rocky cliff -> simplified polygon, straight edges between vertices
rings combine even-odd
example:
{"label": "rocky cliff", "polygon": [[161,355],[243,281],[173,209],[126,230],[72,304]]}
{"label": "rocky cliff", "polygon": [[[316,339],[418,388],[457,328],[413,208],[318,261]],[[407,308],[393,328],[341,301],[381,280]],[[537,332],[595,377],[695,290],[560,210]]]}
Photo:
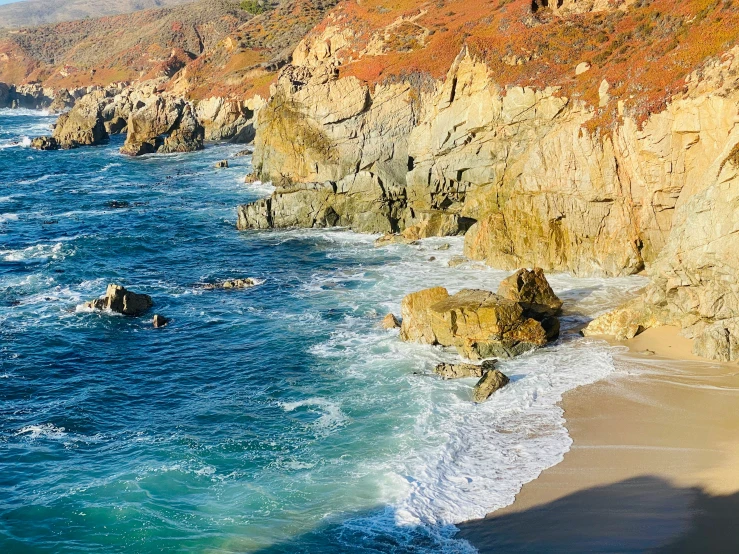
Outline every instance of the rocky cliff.
{"label": "rocky cliff", "polygon": [[[358,16],[356,5],[334,13],[296,48],[292,64],[283,70],[267,105],[259,114],[254,161],[260,175],[278,185],[272,198],[239,208],[239,228],[342,225],[366,232],[396,232],[419,227],[421,220],[454,218],[461,226],[436,225],[431,232],[466,233],[465,254],[501,269],[535,266],[582,275],[628,275],[648,269],[653,281],[643,300],[607,320],[605,327],[627,323],[635,332],[654,324],[677,323],[698,339],[696,349],[704,356],[739,359],[739,304],[735,285],[733,188],[739,160],[737,54],[733,25],[726,18],[737,17],[737,8],[686,1],[671,5],[684,20],[670,24],[690,34],[694,23],[725,32],[718,43],[704,40],[700,54],[689,49],[698,43],[657,46],[647,21],[657,21],[661,40],[670,40],[660,2],[587,2],[529,3],[521,24],[545,37],[553,25],[602,25],[604,47],[582,49],[558,79],[538,84],[530,71],[562,62],[535,52],[494,57],[470,37],[442,77],[415,70],[425,61],[420,52],[434,48],[429,5],[400,15],[383,25],[368,17],[359,25],[341,26],[343,16]],[[644,51],[646,58],[632,63],[631,82],[614,77],[615,68],[626,61],[615,49]],[[614,46],[604,23],[633,26]],[[524,2],[513,2],[498,11],[509,15]],[[379,58],[386,71],[384,78],[373,72]],[[401,58],[406,70],[392,66]],[[625,45],[624,36],[638,45]]]}

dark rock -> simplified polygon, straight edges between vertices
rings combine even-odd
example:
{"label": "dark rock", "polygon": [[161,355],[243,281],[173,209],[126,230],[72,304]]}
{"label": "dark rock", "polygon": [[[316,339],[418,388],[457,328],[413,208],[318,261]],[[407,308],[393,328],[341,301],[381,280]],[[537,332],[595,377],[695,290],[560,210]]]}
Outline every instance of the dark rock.
{"label": "dark rock", "polygon": [[161,328],[166,326],[170,321],[170,319],[164,317],[158,314],[155,314],[153,318],[153,326],[156,328]]}
{"label": "dark rock", "polygon": [[222,160],[213,165],[215,166],[214,167],[218,169],[225,168],[229,168],[229,164],[228,160]]}
{"label": "dark rock", "polygon": [[35,149],[43,151],[47,151],[58,150],[60,146],[59,142],[54,137],[46,136],[38,137],[31,140],[31,147]]}

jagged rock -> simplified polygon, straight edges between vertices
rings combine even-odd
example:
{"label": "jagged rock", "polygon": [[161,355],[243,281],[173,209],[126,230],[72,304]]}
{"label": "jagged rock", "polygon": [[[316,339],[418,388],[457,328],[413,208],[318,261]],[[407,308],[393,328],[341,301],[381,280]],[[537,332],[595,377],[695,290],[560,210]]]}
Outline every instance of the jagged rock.
{"label": "jagged rock", "polygon": [[140,316],[151,308],[154,304],[152,299],[149,295],[133,293],[118,285],[112,284],[107,287],[105,296],[95,300],[86,303],[84,307],[99,310],[108,310],[114,312],[132,316]]}
{"label": "jagged rock", "polygon": [[418,212],[415,216],[416,223],[403,231],[402,235],[411,240],[417,240],[432,237],[450,236],[463,235],[474,222],[474,220],[462,217],[457,214],[434,210],[429,210]]}
{"label": "jagged rock", "polygon": [[493,369],[493,370],[486,372],[475,386],[473,393],[473,398],[474,402],[479,403],[486,401],[493,393],[507,385],[510,381],[509,378],[497,369]]}
{"label": "jagged rock", "polygon": [[47,136],[42,137],[38,137],[31,140],[31,147],[35,149],[45,151],[57,150],[61,147],[58,142],[55,138]]}
{"label": "jagged rock", "polygon": [[501,282],[498,291],[498,296],[520,303],[529,316],[539,319],[548,316],[556,316],[561,312],[562,302],[556,295],[549,284],[541,268],[534,268],[533,270],[521,269]]}
{"label": "jagged rock", "polygon": [[250,155],[252,155],[254,151],[253,150],[252,148],[247,148],[245,149],[240,151],[233,156],[236,157],[242,157]]}
{"label": "jagged rock", "polygon": [[195,111],[195,115],[204,128],[204,139],[210,141],[222,141],[227,140],[240,143],[247,143],[253,140],[255,135],[254,120],[255,112],[247,107],[246,102],[224,99],[217,96],[198,102]]}
{"label": "jagged rock", "polygon": [[56,94],[53,101],[47,110],[51,113],[60,113],[65,111],[74,107],[76,100],[67,89],[60,89]]}
{"label": "jagged rock", "polygon": [[734,362],[739,361],[739,317],[726,320],[722,320],[706,326],[695,338],[693,346],[693,353],[698,356],[723,362]]}
{"label": "jagged rock", "polygon": [[451,364],[443,363],[436,366],[434,372],[446,380],[453,379],[467,378],[471,377],[480,378],[487,372],[495,369],[497,360],[488,360],[479,365],[465,363],[459,364]]}
{"label": "jagged rock", "polygon": [[222,160],[213,165],[215,166],[214,167],[218,169],[221,168],[228,168],[229,166],[228,160]]}
{"label": "jagged rock", "polygon": [[390,313],[386,315],[381,324],[382,328],[388,330],[393,329],[400,328],[401,323],[394,314]]}
{"label": "jagged rock", "polygon": [[170,321],[170,319],[164,317],[158,314],[155,314],[153,318],[153,326],[156,328],[161,328],[166,326]]}
{"label": "jagged rock", "polygon": [[152,153],[164,153],[187,152],[203,149],[204,129],[194,116],[191,105],[183,100],[159,96],[154,98],[130,114],[127,125],[128,134],[121,152],[125,154],[135,156]]}
{"label": "jagged rock", "polygon": [[398,234],[387,234],[377,239],[374,243],[375,247],[381,247],[395,244],[410,245],[418,245],[418,240],[416,239],[408,238],[402,235]]}
{"label": "jagged rock", "polygon": [[101,113],[101,102],[105,95],[103,91],[99,91],[81,98],[70,111],[60,115],[57,120],[52,135],[61,148],[68,149],[86,146],[99,145],[106,141],[109,137],[105,127]]}
{"label": "jagged rock", "polygon": [[505,299],[489,291],[465,289],[451,297],[445,288],[438,287],[414,293],[405,297],[401,305],[403,321],[401,329],[401,339],[445,346],[454,346],[464,356],[474,359],[494,357],[510,358],[545,345],[547,341],[547,333],[540,322],[524,316],[524,310],[518,303]]}
{"label": "jagged rock", "polygon": [[253,173],[252,173],[245,175],[244,182],[247,184],[252,184],[258,181],[259,180],[257,176]]}

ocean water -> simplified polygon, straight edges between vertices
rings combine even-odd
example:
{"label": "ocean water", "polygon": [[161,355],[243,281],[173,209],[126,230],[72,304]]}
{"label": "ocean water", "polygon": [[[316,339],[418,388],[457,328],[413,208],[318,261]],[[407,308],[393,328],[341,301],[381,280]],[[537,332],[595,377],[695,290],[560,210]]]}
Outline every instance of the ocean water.
{"label": "ocean water", "polygon": [[[374,238],[341,230],[235,231],[235,205],[270,194],[269,185],[244,185],[242,179],[251,170],[249,157],[232,157],[241,147],[216,144],[199,153],[130,159],[119,155],[120,136],[106,146],[59,152],[36,152],[28,148],[28,137],[44,133],[54,119],[39,112],[0,110],[0,552],[135,552],[384,553],[475,552],[471,545],[455,538],[455,524],[509,504],[521,486],[561,459],[571,443],[558,402],[564,392],[613,372],[613,349],[601,342],[580,338],[573,329],[635,293],[643,279],[579,279],[557,274],[550,281],[566,303],[562,339],[550,347],[500,365],[513,382],[482,406],[470,402],[474,380],[443,381],[430,375],[437,362],[459,360],[454,351],[400,342],[396,331],[380,330],[378,323],[387,312],[398,312],[403,294],[430,286],[495,288],[506,274],[472,263],[451,270],[446,262],[463,251],[461,239],[430,239],[417,246],[373,247]],[[154,330],[149,320],[80,310],[81,302],[100,296],[111,281],[154,296],[155,312],[173,318],[169,327]],[[244,291],[205,291],[201,284],[242,276],[264,280],[260,286]],[[230,169],[213,169],[214,162],[229,157]],[[129,202],[125,208],[112,208],[110,202]]]}

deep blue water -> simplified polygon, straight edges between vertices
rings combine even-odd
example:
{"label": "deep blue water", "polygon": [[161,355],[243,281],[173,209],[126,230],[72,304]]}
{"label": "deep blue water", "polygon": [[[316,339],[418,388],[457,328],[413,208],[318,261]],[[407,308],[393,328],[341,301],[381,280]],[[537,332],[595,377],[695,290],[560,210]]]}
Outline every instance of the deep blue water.
{"label": "deep blue water", "polygon": [[[446,260],[462,251],[459,240],[432,239],[420,247],[373,248],[373,238],[340,231],[237,232],[235,206],[269,193],[269,187],[243,185],[243,176],[251,171],[249,157],[232,157],[241,147],[215,144],[200,153],[132,159],[119,155],[120,136],[104,147],[39,153],[11,143],[41,132],[53,120],[36,112],[0,112],[0,552],[469,552],[472,547],[453,538],[455,523],[509,503],[520,485],[560,459],[570,444],[557,402],[564,391],[607,374],[612,369],[610,349],[576,339],[506,365],[514,383],[493,401],[479,407],[470,403],[472,381],[443,382],[427,375],[437,361],[457,359],[452,352],[398,342],[397,333],[382,331],[376,324],[390,310],[397,312],[403,293],[438,284],[495,288],[505,274],[475,267],[449,270]],[[587,313],[602,310],[641,284],[638,280],[577,280],[562,276],[553,280],[559,293]],[[156,308],[145,318],[132,318],[80,310],[79,304],[102,294],[110,282],[153,296]],[[263,280],[260,286],[245,291],[204,291],[200,284],[247,276]],[[153,312],[173,319],[164,330],[151,327]],[[218,170],[212,164],[229,157],[231,168]],[[112,208],[110,202],[129,202],[128,207]]]}

